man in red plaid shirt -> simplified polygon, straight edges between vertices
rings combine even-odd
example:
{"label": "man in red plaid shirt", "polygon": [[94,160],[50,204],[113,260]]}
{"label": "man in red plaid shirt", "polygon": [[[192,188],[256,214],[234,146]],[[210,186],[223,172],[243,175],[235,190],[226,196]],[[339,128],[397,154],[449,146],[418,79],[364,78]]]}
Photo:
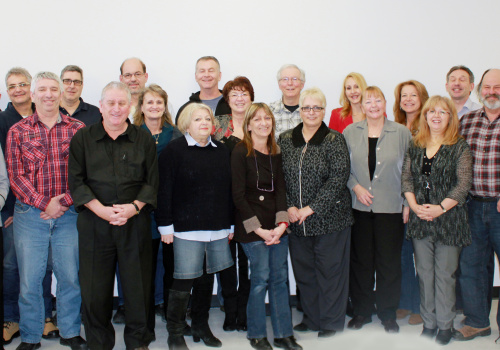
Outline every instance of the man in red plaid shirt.
{"label": "man in red plaid shirt", "polygon": [[[460,259],[460,268],[461,274],[459,281],[462,291],[464,315],[466,316],[465,326],[455,332],[453,337],[457,340],[470,340],[479,336],[487,336],[491,334],[489,318],[490,308],[488,293],[492,287],[488,272],[488,262],[490,258],[492,249],[500,256],[500,69],[490,69],[485,72],[478,86],[478,97],[484,107],[476,111],[464,115],[460,122],[460,132],[470,146],[473,158],[473,184],[469,193],[468,208],[469,221],[472,237],[472,245],[463,248]],[[500,315],[497,311],[497,323],[500,323]]]}
{"label": "man in red plaid shirt", "polygon": [[53,269],[58,282],[57,295],[58,324],[61,336],[60,343],[75,350],[87,348],[86,342],[80,337],[81,320],[80,316],[81,298],[78,274],[79,265],[78,254],[78,234],[76,226],[77,215],[68,188],[68,161],[70,140],[79,129],[84,127],[83,123],[60,113],[59,109],[63,88],[62,82],[56,74],[48,72],[40,72],[33,78],[31,95],[36,107],[36,113],[12,126],[7,137],[7,163],[11,187],[17,199],[14,214],[14,239],[21,283],[19,300],[21,343],[17,350],[29,350],[39,348],[44,326],[44,309],[42,283],[50,250],[52,251]]}

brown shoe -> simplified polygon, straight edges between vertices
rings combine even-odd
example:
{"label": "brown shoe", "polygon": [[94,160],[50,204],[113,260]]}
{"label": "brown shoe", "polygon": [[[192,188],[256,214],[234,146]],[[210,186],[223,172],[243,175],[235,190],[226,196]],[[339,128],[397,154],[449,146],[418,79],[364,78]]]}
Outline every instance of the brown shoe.
{"label": "brown shoe", "polygon": [[490,327],[482,328],[476,328],[469,326],[465,326],[460,329],[454,331],[453,334],[453,338],[456,340],[460,341],[464,341],[471,340],[479,336],[487,336],[491,335],[491,329]]}
{"label": "brown shoe", "polygon": [[409,319],[408,323],[411,325],[419,325],[423,323],[423,320],[420,314],[418,314],[412,313],[409,318]]}
{"label": "brown shoe", "polygon": [[396,317],[398,320],[406,318],[407,316],[411,314],[411,311],[409,310],[401,309],[397,309],[396,312]]}
{"label": "brown shoe", "polygon": [[19,327],[19,323],[13,322],[6,322],[4,323],[3,336],[3,340],[5,345],[10,344],[13,338],[19,337],[20,336]]}
{"label": "brown shoe", "polygon": [[47,339],[52,339],[59,338],[59,331],[57,327],[55,325],[52,319],[53,318],[46,318],[45,321],[44,332],[43,330],[42,338]]}

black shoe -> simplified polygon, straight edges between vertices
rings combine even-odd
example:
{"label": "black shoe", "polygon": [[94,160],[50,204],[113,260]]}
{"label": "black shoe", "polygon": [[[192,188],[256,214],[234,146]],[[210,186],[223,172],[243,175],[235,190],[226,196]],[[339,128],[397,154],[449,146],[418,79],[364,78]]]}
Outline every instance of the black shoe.
{"label": "black shoe", "polygon": [[442,345],[447,345],[450,341],[452,337],[453,331],[451,328],[450,329],[444,330],[439,330],[436,336],[436,338],[435,340],[437,344]]}
{"label": "black shoe", "polygon": [[191,329],[191,328],[187,323],[186,321],[185,323],[184,329],[183,331],[183,335],[186,336],[192,336]]}
{"label": "black shoe", "polygon": [[15,349],[18,350],[33,350],[37,349],[41,347],[41,344],[39,343],[34,343],[36,344],[31,343],[21,342],[19,346]]}
{"label": "black shoe", "polygon": [[193,336],[193,341],[197,343],[201,340],[203,340],[203,341],[206,346],[213,347],[221,347],[222,343],[219,339],[214,336],[209,327],[208,324],[207,325],[199,328],[193,327],[191,327],[191,331]]}
{"label": "black shoe", "polygon": [[164,317],[164,303],[160,303],[162,304],[155,305],[155,312],[156,316]]}
{"label": "black shoe", "polygon": [[398,333],[399,331],[399,327],[395,319],[389,319],[381,322],[384,327],[384,330],[388,333]]}
{"label": "black shoe", "polygon": [[436,334],[437,332],[437,328],[431,329],[424,327],[423,326],[423,330],[420,336],[428,338],[432,340]]}
{"label": "black shoe", "polygon": [[254,349],[259,350],[271,350],[273,349],[266,337],[262,338],[253,338],[248,340],[250,340],[250,344]]}
{"label": "black shoe", "polygon": [[293,330],[299,332],[308,332],[312,331],[305,323],[301,322],[293,327]]}
{"label": "black shoe", "polygon": [[223,330],[227,332],[231,332],[236,331],[236,318],[234,317],[228,317],[228,315],[226,312],[226,316],[223,325]]}
{"label": "black shoe", "polygon": [[273,344],[277,347],[289,350],[300,350],[304,349],[297,343],[295,338],[293,337],[295,336],[288,336],[290,337],[280,338],[275,338]]}
{"label": "black shoe", "polygon": [[336,331],[334,330],[320,330],[318,333],[318,338],[326,338],[333,337],[336,333]]}
{"label": "black shoe", "polygon": [[358,315],[359,316],[355,316],[348,322],[347,327],[347,328],[355,330],[357,330],[361,329],[364,325],[372,322],[372,318],[370,317],[366,317]]}
{"label": "black shoe", "polygon": [[236,330],[238,331],[245,332],[247,331],[247,326],[246,322],[244,323],[237,322],[236,326]]}
{"label": "black shoe", "polygon": [[112,319],[113,323],[118,324],[125,324],[125,309],[123,305],[118,306],[118,307],[116,312]]}
{"label": "black shoe", "polygon": [[76,336],[71,338],[66,339],[61,337],[60,340],[60,344],[64,346],[69,346],[73,350],[87,350],[88,348],[86,341],[80,336]]}

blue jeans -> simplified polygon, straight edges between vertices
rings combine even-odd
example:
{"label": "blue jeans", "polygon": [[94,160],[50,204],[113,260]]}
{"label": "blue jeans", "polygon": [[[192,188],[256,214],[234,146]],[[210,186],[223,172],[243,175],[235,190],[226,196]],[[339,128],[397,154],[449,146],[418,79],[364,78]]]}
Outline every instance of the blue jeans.
{"label": "blue jeans", "polygon": [[[488,294],[491,287],[491,281],[488,275],[488,264],[491,254],[491,248],[493,248],[497,255],[500,255],[500,214],[497,210],[497,202],[482,202],[472,199],[468,200],[468,218],[472,236],[472,245],[463,248],[460,258],[460,266],[461,274],[459,278],[462,292],[464,314],[467,318],[465,324],[475,328],[482,328],[489,327],[489,316],[490,310],[488,298]],[[499,316],[497,310],[497,323],[500,323]]]}
{"label": "blue jeans", "polygon": [[288,235],[281,238],[279,245],[267,246],[263,241],[259,241],[248,243],[243,243],[242,246],[250,262],[250,277],[251,285],[247,308],[247,324],[248,328],[247,335],[248,339],[267,337],[266,324],[266,308],[265,303],[266,289],[269,293],[269,297],[274,338],[283,338],[293,335],[291,310],[289,304],[289,293],[287,283],[288,263],[287,259],[288,255]]}
{"label": "blue jeans", "polygon": [[[3,264],[4,272],[3,276],[4,294],[4,322],[14,322],[19,323],[20,318],[19,313],[19,303],[18,305],[20,291],[19,284],[19,273],[17,259],[14,242],[13,223],[7,227],[3,227],[3,234],[4,256]],[[44,279],[42,283],[45,309],[45,317],[47,318],[52,316],[52,297],[51,293],[52,275],[52,266],[51,261],[49,261]],[[8,212],[2,212],[1,215],[3,224],[9,217]]]}
{"label": "blue jeans", "polygon": [[[409,310],[413,313],[418,314],[420,313],[420,301],[419,282],[415,272],[414,255],[414,250],[412,241],[405,238],[403,241],[401,259],[401,268],[402,272],[401,287],[401,293],[399,305],[399,309]],[[405,237],[406,235],[406,224],[405,226]]]}
{"label": "blue jeans", "polygon": [[57,297],[58,327],[63,338],[71,338],[80,335],[81,320],[80,316],[81,302],[80,286],[78,276],[79,263],[78,254],[78,233],[76,227],[77,214],[72,206],[63,216],[57,219],[44,220],[40,218],[41,211],[34,207],[19,202],[15,204],[14,223],[14,241],[18,260],[20,281],[19,309],[21,317],[20,322],[20,331],[23,342],[36,343],[40,341],[44,327],[44,309],[42,281],[45,275],[50,249],[52,252],[53,268],[57,281]]}

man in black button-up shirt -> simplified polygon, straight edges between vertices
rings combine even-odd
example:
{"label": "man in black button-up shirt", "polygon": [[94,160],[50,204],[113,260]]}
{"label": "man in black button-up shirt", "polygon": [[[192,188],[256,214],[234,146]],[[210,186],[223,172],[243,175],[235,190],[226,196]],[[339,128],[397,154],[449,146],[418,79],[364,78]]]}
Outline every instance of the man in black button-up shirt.
{"label": "man in black button-up shirt", "polygon": [[150,211],[156,207],[158,184],[158,166],[154,141],[147,132],[128,122],[131,99],[130,90],[122,83],[112,82],[103,89],[100,105],[100,110],[103,116],[102,122],[86,127],[76,134],[71,142],[69,165],[69,183],[75,207],[79,212],[78,222],[80,257],[80,278],[85,326],[88,344],[91,349],[112,349],[114,345],[114,333],[111,323],[113,288],[116,261],[118,261],[125,299],[126,325],[124,336],[127,349],[145,348],[154,337],[147,325],[150,309],[152,268],[151,253]]}

